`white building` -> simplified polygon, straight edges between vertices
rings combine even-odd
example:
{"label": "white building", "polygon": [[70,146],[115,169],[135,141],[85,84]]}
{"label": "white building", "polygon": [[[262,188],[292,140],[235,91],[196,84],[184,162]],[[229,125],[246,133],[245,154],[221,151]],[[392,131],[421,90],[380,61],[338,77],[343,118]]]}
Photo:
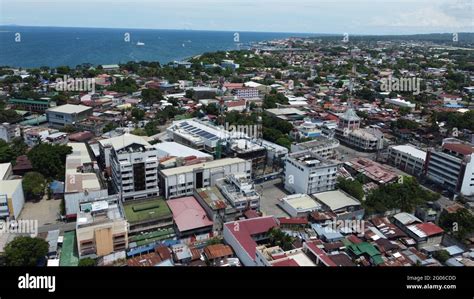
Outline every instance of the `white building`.
{"label": "white building", "polygon": [[336,178],[338,169],[341,165],[341,161],[326,159],[310,151],[302,151],[289,154],[285,161],[285,189],[293,193],[298,193],[309,194],[326,191],[334,190],[336,185]]}
{"label": "white building", "polygon": [[448,190],[457,193],[467,196],[471,196],[474,195],[474,145],[467,143],[463,143],[462,141],[452,138],[448,138],[443,141],[442,146],[440,150],[429,150],[426,159],[426,174],[429,179],[437,183]]}
{"label": "white building", "polygon": [[2,139],[7,142],[11,142],[14,138],[22,136],[21,135],[21,133],[20,126],[11,124],[9,123],[3,123],[1,124],[0,125],[0,139]]}
{"label": "white building", "polygon": [[73,125],[78,122],[87,118],[92,115],[93,111],[92,107],[81,105],[66,104],[66,105],[59,106],[52,108],[48,109],[46,112],[47,117],[49,126],[55,128],[61,128],[67,125]]}
{"label": "white building", "polygon": [[228,175],[225,179],[219,180],[218,179],[217,186],[225,198],[230,204],[234,208],[238,211],[242,212],[249,209],[255,210],[259,210],[260,204],[260,196],[255,190],[254,184],[250,178],[249,180],[247,173],[241,173],[239,174],[232,174]]}
{"label": "white building", "polygon": [[96,201],[108,197],[108,193],[107,189],[99,180],[98,174],[99,170],[98,166],[90,157],[89,152],[85,143],[68,143],[68,146],[72,147],[72,153],[66,157],[65,169],[65,182],[64,197],[65,201],[66,217],[75,218],[80,211],[80,205],[86,203]]}
{"label": "white building", "polygon": [[231,174],[245,173],[249,179],[251,176],[251,162],[238,158],[226,158],[203,163],[160,170],[160,185],[163,189],[162,192],[167,199],[172,198],[193,195],[193,190],[205,187],[214,186],[218,180],[226,177]]}
{"label": "white building", "polygon": [[418,176],[423,173],[426,157],[426,151],[421,150],[411,145],[407,144],[408,145],[402,145],[392,146],[389,148],[388,161],[389,163],[406,172]]}
{"label": "white building", "polygon": [[400,107],[404,107],[412,109],[412,110],[415,109],[416,105],[415,104],[405,100],[399,98],[395,98],[391,99],[389,98],[385,100],[386,103],[394,105]]}
{"label": "white building", "polygon": [[124,135],[104,140],[100,142],[100,151],[107,167],[107,159],[109,159],[112,182],[115,191],[119,194],[123,201],[158,196],[159,192],[158,177],[158,151],[146,141],[142,137],[130,134],[124,134]]}
{"label": "white building", "polygon": [[360,119],[352,108],[349,108],[341,117],[340,115],[338,126],[335,130],[335,136],[343,143],[355,148],[365,151],[375,151],[379,150],[383,148],[383,142],[384,138],[383,134],[380,130],[373,128],[360,128]]}
{"label": "white building", "polygon": [[306,142],[294,144],[291,145],[291,152],[296,152],[300,151],[309,150],[325,158],[330,158],[334,157],[336,148],[339,147],[340,143],[337,139],[323,137],[321,136]]}
{"label": "white building", "polygon": [[0,180],[0,219],[17,219],[21,212],[25,201],[24,196],[22,184],[22,179],[17,179],[15,180]]}
{"label": "white building", "polygon": [[285,197],[279,200],[279,206],[292,217],[305,217],[312,212],[321,208],[321,205],[316,202],[313,198],[306,194],[294,194]]}

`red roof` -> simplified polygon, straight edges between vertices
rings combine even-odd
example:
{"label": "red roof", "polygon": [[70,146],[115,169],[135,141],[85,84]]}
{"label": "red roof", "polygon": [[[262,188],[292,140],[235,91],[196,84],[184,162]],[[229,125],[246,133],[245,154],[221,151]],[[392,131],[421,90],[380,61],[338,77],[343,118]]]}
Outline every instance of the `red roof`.
{"label": "red roof", "polygon": [[327,266],[337,266],[329,257],[324,251],[311,242],[307,242],[303,244],[315,255]]}
{"label": "red roof", "polygon": [[281,224],[304,224],[304,225],[308,224],[308,220],[305,218],[299,217],[301,218],[292,218],[280,217],[282,218],[278,218],[278,220],[280,223]]}
{"label": "red roof", "polygon": [[229,231],[240,245],[247,253],[255,261],[257,243],[253,240],[252,236],[257,234],[261,234],[266,232],[272,228],[279,226],[276,220],[272,215],[267,217],[261,217],[231,222],[225,224],[225,228]]}
{"label": "red roof", "polygon": [[422,231],[428,236],[430,236],[442,233],[444,232],[444,230],[435,224],[430,222],[426,222],[428,223],[421,223],[416,225],[416,227]]}
{"label": "red roof", "polygon": [[465,144],[453,143],[445,143],[442,147],[451,151],[456,152],[463,155],[469,155],[473,153],[474,153],[474,147]]}
{"label": "red roof", "polygon": [[260,217],[260,215],[254,210],[248,210],[244,212],[244,216],[248,219]]}
{"label": "red roof", "polygon": [[275,267],[282,266],[286,267],[293,266],[291,267],[298,266],[300,265],[295,261],[292,259],[286,259],[284,260],[273,263],[272,262],[272,266],[277,266]]}
{"label": "red roof", "polygon": [[240,99],[242,100],[230,101],[225,102],[225,105],[228,107],[234,107],[245,106],[246,104],[246,103],[245,99]]}
{"label": "red roof", "polygon": [[204,210],[193,196],[178,198],[176,199],[168,200],[167,203],[172,212],[174,220],[180,232],[196,229],[213,225],[213,223],[207,216]]}

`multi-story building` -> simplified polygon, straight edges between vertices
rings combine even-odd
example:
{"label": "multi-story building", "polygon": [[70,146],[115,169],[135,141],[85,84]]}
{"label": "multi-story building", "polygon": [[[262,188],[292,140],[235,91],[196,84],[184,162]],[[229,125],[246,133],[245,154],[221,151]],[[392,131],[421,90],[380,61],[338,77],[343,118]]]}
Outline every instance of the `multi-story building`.
{"label": "multi-story building", "polygon": [[418,176],[422,174],[424,168],[426,157],[426,152],[415,147],[409,144],[405,145],[390,146],[389,150],[388,159],[389,164],[393,165],[402,170],[413,175]]}
{"label": "multi-story building", "polygon": [[294,194],[285,197],[279,200],[279,206],[287,213],[292,217],[302,217],[307,218],[308,214],[314,211],[321,209],[321,205],[316,202],[313,198],[306,194]]}
{"label": "multi-story building", "polygon": [[68,146],[72,147],[72,153],[66,157],[65,168],[65,173],[64,196],[65,201],[66,217],[71,218],[75,218],[80,211],[80,206],[83,204],[101,200],[108,197],[108,191],[105,183],[101,182],[98,175],[99,171],[98,165],[90,157],[89,152],[85,143],[68,143]]}
{"label": "multi-story building", "polygon": [[78,122],[83,120],[92,115],[93,112],[91,107],[80,105],[68,104],[48,109],[46,112],[47,117],[49,126],[55,128],[61,128],[67,125],[74,125]]}
{"label": "multi-story building", "polygon": [[0,125],[0,139],[2,139],[7,142],[11,142],[13,139],[21,136],[21,133],[20,126],[8,123],[3,123],[1,124]]}
{"label": "multi-story building", "polygon": [[22,184],[22,179],[17,179],[13,180],[0,180],[0,219],[17,219],[21,212],[25,201]]}
{"label": "multi-story building", "polygon": [[291,145],[291,152],[296,152],[300,151],[309,150],[319,155],[324,158],[332,158],[335,156],[335,152],[336,148],[340,145],[339,141],[336,139],[323,137],[321,136],[306,142],[294,144]]}
{"label": "multi-story building", "polygon": [[249,87],[245,87],[241,88],[237,88],[233,90],[233,94],[234,93],[236,97],[246,99],[257,98],[259,97],[259,93],[258,89]]}
{"label": "multi-story building", "polygon": [[231,174],[240,173],[245,173],[249,179],[251,176],[251,162],[238,158],[225,158],[204,163],[159,170],[160,180],[160,187],[166,199],[193,195],[193,190],[205,187],[215,186],[217,180],[225,177]]}
{"label": "multi-story building", "polygon": [[441,148],[437,150],[435,149],[428,150],[426,158],[425,171],[427,177],[444,188],[452,192],[468,196],[474,195],[474,146],[469,143],[463,143],[462,141],[452,138],[448,138],[443,141]]}
{"label": "multi-story building", "polygon": [[298,193],[309,194],[326,191],[333,190],[335,189],[337,172],[341,164],[341,161],[326,159],[308,150],[289,154],[285,162],[285,189],[293,193]]}
{"label": "multi-story building", "polygon": [[242,212],[246,210],[259,210],[260,204],[260,195],[256,192],[252,181],[248,177],[248,173],[232,173],[225,178],[217,182],[217,186],[226,199],[234,209],[235,208],[237,211]]}
{"label": "multi-story building", "polygon": [[125,250],[128,246],[128,225],[118,205],[109,205],[106,201],[93,202],[89,211],[80,212],[77,219],[76,228],[77,243],[79,256],[80,258],[89,257],[95,258],[107,255],[118,251]]}
{"label": "multi-story building", "polygon": [[111,174],[112,184],[115,191],[119,194],[123,201],[135,199],[146,198],[158,196],[159,192],[158,179],[158,151],[141,137],[130,134],[120,136],[100,141],[100,152],[107,166],[107,156],[110,160]]}
{"label": "multi-story building", "polygon": [[384,137],[382,132],[380,130],[373,128],[360,128],[360,118],[352,108],[349,108],[343,115],[339,117],[339,121],[338,126],[335,130],[335,137],[340,140],[344,144],[365,151],[375,151],[379,150],[383,148]]}
{"label": "multi-story building", "polygon": [[45,111],[51,107],[52,107],[56,106],[55,102],[51,101],[51,99],[49,98],[31,99],[20,99],[12,98],[8,100],[8,103],[15,108],[24,110],[44,113]]}

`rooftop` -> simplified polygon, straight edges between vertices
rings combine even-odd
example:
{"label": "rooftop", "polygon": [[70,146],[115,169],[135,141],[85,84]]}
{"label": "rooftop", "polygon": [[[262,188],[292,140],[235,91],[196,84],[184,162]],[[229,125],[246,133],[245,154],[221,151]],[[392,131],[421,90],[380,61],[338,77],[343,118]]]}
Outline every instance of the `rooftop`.
{"label": "rooftop", "polygon": [[205,210],[201,207],[196,199],[192,196],[187,197],[177,198],[176,199],[168,200],[167,203],[173,215],[174,220],[180,232],[183,232],[210,226],[214,224],[207,216]]}
{"label": "rooftop", "polygon": [[359,206],[360,202],[351,196],[339,190],[335,190],[333,191],[329,191],[313,194],[315,198],[327,206],[333,211],[336,211],[343,208],[351,206]]}
{"label": "rooftop", "polygon": [[155,220],[162,218],[167,218],[172,216],[171,210],[163,199],[158,198],[156,199],[150,199],[142,201],[138,201],[126,202],[123,206],[126,218],[131,224],[136,223]]}
{"label": "rooftop", "polygon": [[318,209],[322,206],[316,202],[313,198],[306,194],[295,194],[284,197],[280,200],[285,202],[291,206],[296,210],[299,211],[314,210]]}
{"label": "rooftop", "polygon": [[67,104],[63,105],[48,109],[48,112],[64,113],[69,114],[78,113],[76,114],[81,113],[88,110],[92,110],[92,107],[81,105],[80,105]]}
{"label": "rooftop", "polygon": [[426,158],[426,151],[421,150],[411,145],[407,144],[408,145],[399,145],[391,147],[393,148],[393,149],[401,152],[406,153],[415,158],[420,159],[424,161]]}
{"label": "rooftop", "polygon": [[165,176],[170,176],[183,173],[191,172],[195,169],[201,168],[205,169],[221,167],[224,166],[243,162],[247,161],[239,158],[223,158],[225,159],[221,159],[193,165],[184,166],[161,170],[162,174]]}

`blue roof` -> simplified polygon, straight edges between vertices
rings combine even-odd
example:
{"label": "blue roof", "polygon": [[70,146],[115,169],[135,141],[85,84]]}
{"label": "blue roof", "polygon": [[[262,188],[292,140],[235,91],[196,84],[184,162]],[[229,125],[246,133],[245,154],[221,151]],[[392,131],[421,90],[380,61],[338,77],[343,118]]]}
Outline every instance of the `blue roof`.
{"label": "blue roof", "polygon": [[342,239],[343,237],[343,235],[342,234],[338,232],[333,230],[330,226],[322,227],[321,225],[317,224],[312,224],[311,226],[313,230],[317,233],[319,237],[322,237],[327,240],[333,240]]}
{"label": "blue roof", "polygon": [[453,245],[453,246],[446,247],[445,250],[449,252],[448,253],[452,256],[460,254],[464,252],[464,250],[458,246],[457,245]]}
{"label": "blue roof", "polygon": [[50,183],[50,188],[52,192],[56,194],[60,193],[64,193],[64,183],[59,181],[55,181],[57,180],[54,181]]}

